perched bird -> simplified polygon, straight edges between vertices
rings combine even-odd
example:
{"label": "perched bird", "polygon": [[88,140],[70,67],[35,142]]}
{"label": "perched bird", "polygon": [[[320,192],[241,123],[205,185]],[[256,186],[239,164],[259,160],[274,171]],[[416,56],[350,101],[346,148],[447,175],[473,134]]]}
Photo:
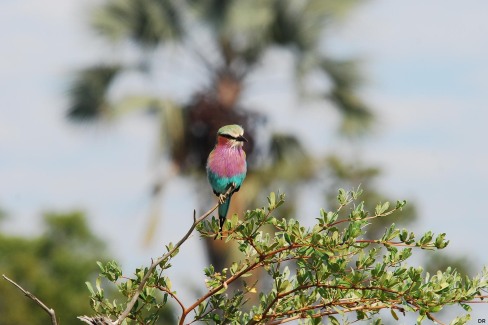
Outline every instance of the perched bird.
{"label": "perched bird", "polygon": [[[207,176],[214,193],[219,197],[219,204],[218,212],[220,224],[220,231],[221,231],[227,215],[232,194],[239,190],[246,176],[247,168],[246,155],[243,149],[243,144],[248,140],[243,136],[244,132],[242,127],[238,125],[227,125],[220,128],[217,133],[217,142],[214,148],[210,153],[207,162]],[[224,195],[231,186],[234,186],[234,189],[226,199]]]}

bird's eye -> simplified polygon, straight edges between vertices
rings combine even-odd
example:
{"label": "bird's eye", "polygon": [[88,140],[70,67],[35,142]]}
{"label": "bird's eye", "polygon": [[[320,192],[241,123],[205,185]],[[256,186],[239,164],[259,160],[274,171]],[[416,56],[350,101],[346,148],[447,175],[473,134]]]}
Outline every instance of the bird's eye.
{"label": "bird's eye", "polygon": [[235,140],[236,138],[228,134],[220,134],[220,136],[230,139],[231,139]]}

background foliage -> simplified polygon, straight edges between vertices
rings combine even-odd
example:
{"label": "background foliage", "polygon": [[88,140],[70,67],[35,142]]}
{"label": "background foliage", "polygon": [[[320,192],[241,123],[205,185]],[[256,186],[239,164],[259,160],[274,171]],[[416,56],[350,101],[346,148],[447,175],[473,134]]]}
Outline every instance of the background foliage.
{"label": "background foliage", "polygon": [[[178,324],[190,324],[196,321],[212,324],[280,324],[302,319],[304,324],[345,324],[359,320],[372,320],[376,324],[381,324],[386,315],[378,316],[380,310],[390,310],[391,317],[398,322],[400,314],[417,314],[417,325],[426,319],[443,324],[437,317],[439,312],[449,305],[458,304],[467,311],[471,311],[469,304],[483,302],[488,296],[488,268],[474,278],[465,277],[452,267],[430,274],[421,267],[412,267],[407,261],[412,255],[414,249],[433,250],[445,248],[448,244],[445,233],[435,235],[430,231],[420,236],[391,224],[381,236],[373,240],[364,238],[371,224],[402,209],[407,202],[398,200],[394,208],[387,202],[376,205],[373,213],[364,209],[364,202],[358,200],[361,191],[340,191],[337,199],[340,207],[335,211],[321,210],[316,224],[310,228],[303,227],[297,220],[280,218],[275,210],[284,203],[284,195],[269,194],[268,207],[247,211],[241,220],[235,215],[224,223],[226,242],[237,242],[241,256],[222,270],[215,269],[212,265],[204,269],[207,291],[194,302],[184,302],[172,288],[171,280],[164,274],[195,226],[202,236],[213,237],[219,230],[218,219],[205,220],[209,213],[195,220],[187,235],[175,245],[166,245],[167,253],[152,262],[152,266],[137,268],[133,277],[122,277],[122,271],[115,262],[99,263],[102,277],[115,284],[123,297],[120,303],[106,299],[98,278],[95,288],[88,284],[94,309],[97,313],[111,317],[119,324],[128,317],[139,324],[153,324],[156,320],[160,309],[171,299],[177,304]],[[471,317],[466,314],[451,320],[450,325],[465,324]],[[255,281],[248,277],[260,270],[264,276]],[[348,212],[344,218],[340,218],[340,210]],[[262,230],[267,226],[272,228],[271,232]]]}
{"label": "background foliage", "polygon": [[[55,309],[58,317],[64,324],[72,323],[77,316],[90,312],[90,306],[85,296],[86,289],[84,282],[97,276],[98,267],[94,263],[98,260],[103,260],[106,255],[103,242],[92,233],[87,224],[84,214],[79,211],[69,213],[45,213],[44,218],[43,232],[40,236],[33,238],[18,237],[0,233],[0,274],[5,274],[11,278],[29,291],[40,297],[49,306]],[[0,284],[0,321],[1,325],[28,324],[46,324],[50,321],[48,315],[9,283],[1,279]]]}

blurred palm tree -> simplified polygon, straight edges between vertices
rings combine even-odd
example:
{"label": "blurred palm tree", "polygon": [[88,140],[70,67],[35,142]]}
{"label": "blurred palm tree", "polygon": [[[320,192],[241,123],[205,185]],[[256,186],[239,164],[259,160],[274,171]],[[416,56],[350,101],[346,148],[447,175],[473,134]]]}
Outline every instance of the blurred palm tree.
{"label": "blurred palm tree", "polygon": [[[270,188],[277,185],[289,193],[307,183],[323,169],[324,164],[306,151],[299,136],[293,133],[275,134],[258,139],[255,133],[266,128],[266,113],[251,107],[243,107],[242,99],[245,95],[246,81],[264,66],[264,56],[272,50],[287,52],[293,57],[293,75],[300,98],[321,102],[336,108],[342,118],[339,130],[345,135],[352,136],[367,131],[373,119],[372,113],[356,92],[361,82],[356,61],[336,59],[324,50],[323,43],[328,27],[349,12],[360,1],[354,0],[333,1],[321,0],[107,0],[93,12],[91,24],[104,40],[122,47],[136,48],[138,62],[128,64],[121,58],[115,57],[115,63],[98,64],[81,70],[74,79],[70,93],[71,102],[67,115],[71,121],[91,121],[113,119],[133,109],[148,110],[159,123],[158,165],[171,166],[155,177],[152,192],[153,209],[149,229],[155,229],[154,224],[159,218],[158,207],[168,179],[176,175],[190,175],[199,181],[204,180],[206,158],[214,144],[216,131],[222,125],[236,123],[243,126],[250,141],[245,148],[248,154],[249,173],[244,186],[234,200],[230,210],[242,211]],[[173,97],[161,97],[148,93],[127,96],[115,101],[110,95],[118,80],[128,71],[144,74],[154,71],[161,48],[176,47],[184,50],[189,59],[205,68],[202,74],[205,80],[189,98],[183,101]],[[217,269],[222,267],[229,251],[221,241],[209,240],[206,245],[210,261]],[[312,91],[304,83],[312,75],[320,75],[321,89]],[[192,80],[196,76],[188,75],[182,76]],[[148,230],[148,239],[153,235]]]}

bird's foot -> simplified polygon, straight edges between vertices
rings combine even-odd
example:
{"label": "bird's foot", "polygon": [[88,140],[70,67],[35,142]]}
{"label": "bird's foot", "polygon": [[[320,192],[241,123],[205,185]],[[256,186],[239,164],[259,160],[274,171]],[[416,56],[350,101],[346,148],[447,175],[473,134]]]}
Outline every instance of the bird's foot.
{"label": "bird's foot", "polygon": [[226,198],[226,195],[224,194],[219,194],[218,200],[220,205],[224,203]]}

